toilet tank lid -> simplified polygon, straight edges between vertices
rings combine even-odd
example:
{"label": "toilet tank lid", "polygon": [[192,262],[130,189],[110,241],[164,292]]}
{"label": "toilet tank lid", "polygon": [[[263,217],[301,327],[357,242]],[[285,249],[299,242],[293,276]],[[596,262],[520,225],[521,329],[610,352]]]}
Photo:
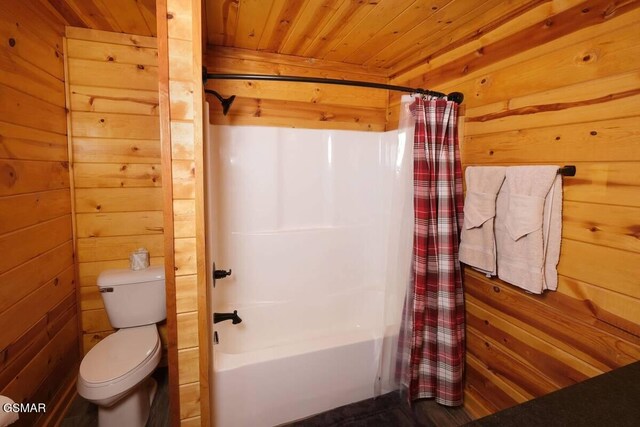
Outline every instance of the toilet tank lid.
{"label": "toilet tank lid", "polygon": [[151,282],[165,279],[164,266],[153,266],[142,270],[118,269],[114,269],[106,270],[100,273],[97,279],[97,285],[100,287],[124,285],[128,284],[137,283]]}

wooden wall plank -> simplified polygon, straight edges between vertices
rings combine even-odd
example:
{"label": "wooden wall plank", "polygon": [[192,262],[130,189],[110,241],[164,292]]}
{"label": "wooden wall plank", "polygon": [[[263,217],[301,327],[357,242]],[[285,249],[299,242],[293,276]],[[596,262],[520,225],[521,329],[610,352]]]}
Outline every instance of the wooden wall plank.
{"label": "wooden wall plank", "polygon": [[[48,409],[65,405],[69,397],[57,392],[69,385],[71,375],[75,374],[78,357],[78,334],[75,298],[69,169],[66,137],[67,131],[62,46],[63,22],[43,11],[35,3],[13,1],[0,3],[0,37],[3,41],[0,51],[0,219],[0,320],[0,394],[8,396],[18,402],[29,401],[46,403]],[[37,425],[38,413],[21,413],[20,425]]]}
{"label": "wooden wall plank", "polygon": [[89,111],[105,113],[118,113],[148,115],[152,115],[157,116],[158,100],[157,95],[157,91],[152,91],[132,89],[124,89],[108,88],[89,86],[75,86],[71,92],[71,108],[75,111]]}
{"label": "wooden wall plank", "polygon": [[143,47],[131,44],[118,44],[112,43],[106,40],[101,41],[95,40],[85,40],[72,38],[68,38],[69,57],[73,58],[97,61],[102,62],[111,62],[127,64],[157,66],[157,49],[155,46],[151,47]]}
{"label": "wooden wall plank", "polygon": [[179,370],[179,378],[181,384],[185,384],[197,382],[199,378],[199,367],[198,363],[199,359],[199,353],[198,348],[191,348],[187,349],[178,350]]}
{"label": "wooden wall plank", "polygon": [[0,253],[4,254],[0,259],[0,272],[5,272],[41,254],[70,240],[71,230],[71,215],[65,215],[58,218],[42,222],[35,225],[0,236]]}
{"label": "wooden wall plank", "polygon": [[137,212],[99,213],[89,213],[77,214],[76,218],[77,224],[77,235],[79,238],[90,237],[123,236],[153,234],[162,234],[162,211],[139,211]]}
{"label": "wooden wall plank", "polygon": [[5,197],[0,198],[0,235],[6,233],[27,227],[71,213],[70,196],[68,189],[61,189],[42,192],[23,194]]}
{"label": "wooden wall plank", "polygon": [[88,86],[94,86],[114,88],[148,90],[152,91],[157,88],[157,67],[152,65],[132,64],[128,64],[69,58],[70,73],[69,77],[71,85]]}
{"label": "wooden wall plank", "polygon": [[37,33],[37,26],[30,22],[32,16],[22,15],[28,10],[19,11],[15,9],[16,6],[4,3],[0,6],[3,13],[0,13],[0,35],[3,40],[13,39],[16,43],[12,47],[11,55],[18,57],[32,64],[40,69],[44,73],[48,73],[60,81],[63,81],[63,67],[61,51],[61,36],[54,39],[48,37],[40,38]]}
{"label": "wooden wall plank", "polygon": [[155,37],[147,37],[135,34],[126,34],[119,32],[83,28],[71,26],[67,26],[65,29],[66,35],[68,39],[85,40],[103,43],[128,46],[138,46],[144,48],[157,48],[157,41]]}
{"label": "wooden wall plank", "polygon": [[62,162],[67,160],[67,149],[66,136],[54,133],[17,125],[0,121],[0,158],[9,159],[35,160],[58,161]]}
{"label": "wooden wall plank", "polygon": [[[104,261],[81,262],[78,266],[78,277],[81,287],[91,287],[96,285],[98,275],[103,271],[109,269],[124,269],[129,268],[130,264],[128,257],[127,259],[110,260]],[[150,266],[156,266],[163,265],[164,261],[164,258],[160,256],[152,256],[150,259]]]}
{"label": "wooden wall plank", "polygon": [[161,256],[163,252],[162,235],[157,234],[149,235],[120,236],[110,237],[81,238],[77,239],[78,253],[77,257],[79,262],[105,261],[123,259],[128,259],[130,253],[141,247],[145,247],[149,252],[151,256]]}
{"label": "wooden wall plank", "polygon": [[199,383],[195,382],[195,383],[180,385],[179,389],[180,391],[180,418],[185,419],[197,416],[200,412],[200,394]]}
{"label": "wooden wall plank", "polygon": [[137,187],[160,187],[162,183],[160,172],[160,166],[156,164],[88,163],[79,163],[75,165],[74,174],[76,187],[81,188],[114,188]]}
{"label": "wooden wall plank", "polygon": [[[4,85],[0,84],[0,115],[3,121],[31,128],[52,132],[62,135],[66,135],[66,117],[64,107],[57,105],[51,104],[42,100]],[[33,113],[38,111],[38,115]]]}
{"label": "wooden wall plank", "polygon": [[[78,111],[73,113],[72,118],[72,136],[77,137],[116,138],[141,139],[146,140],[159,138],[158,120],[155,116],[123,114],[111,113],[87,112]],[[132,126],[132,118],[135,117],[136,126]]]}
{"label": "wooden wall plank", "polygon": [[[235,81],[209,80],[207,87],[215,90],[224,96],[237,95],[228,116],[221,115],[221,109],[217,100],[210,99],[210,122],[218,124],[242,124],[276,126],[367,130],[381,130],[385,129],[387,97],[387,91],[339,86],[310,84],[255,81]],[[386,82],[385,78],[376,73],[357,67],[350,71],[342,67],[338,69],[331,69],[332,62],[315,61],[311,63],[305,58],[271,54],[261,54],[241,50],[214,48],[207,53],[205,60],[209,73],[287,74],[303,76]]]}
{"label": "wooden wall plank", "polygon": [[161,188],[157,187],[149,188],[142,187],[138,188],[81,188],[76,190],[76,213],[103,212],[135,212],[147,210],[158,211],[162,210]]}
{"label": "wooden wall plank", "polygon": [[69,188],[69,175],[68,164],[66,161],[60,162],[48,162],[16,160],[0,160],[0,196],[4,196],[43,191]]}
{"label": "wooden wall plank", "polygon": [[60,245],[55,247],[4,273],[0,274],[0,312],[5,310],[15,303],[51,280],[68,266],[73,263],[73,246],[70,240]]}
{"label": "wooden wall plank", "polygon": [[173,212],[174,216],[174,236],[177,238],[184,238],[196,236],[195,217],[196,208],[194,200],[175,200],[173,204],[174,208]]}
{"label": "wooden wall plank", "polygon": [[194,275],[189,275],[187,276],[182,276],[176,277],[176,309],[177,313],[193,312],[197,310],[197,277]]}
{"label": "wooden wall plank", "polygon": [[187,312],[185,313],[179,313],[177,317],[178,321],[177,323],[178,327],[178,349],[184,349],[198,347],[198,330],[199,326],[198,323],[197,312]]}
{"label": "wooden wall plank", "polygon": [[0,319],[4,325],[15,325],[14,327],[4,328],[0,331],[0,341],[4,343],[10,343],[19,337],[19,334],[26,330],[67,296],[75,293],[73,266],[69,266],[66,270],[52,280],[48,282],[16,303],[0,314]]}
{"label": "wooden wall plank", "polygon": [[95,138],[75,137],[73,140],[73,148],[76,162],[83,163],[99,163],[103,162],[112,163],[157,163],[160,156],[158,145],[158,141],[154,139],[127,139]]}

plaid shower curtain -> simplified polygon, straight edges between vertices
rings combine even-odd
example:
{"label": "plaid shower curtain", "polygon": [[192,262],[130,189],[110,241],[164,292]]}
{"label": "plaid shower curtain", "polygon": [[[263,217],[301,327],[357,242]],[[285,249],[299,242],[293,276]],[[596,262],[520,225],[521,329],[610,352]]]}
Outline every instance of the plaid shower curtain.
{"label": "plaid shower curtain", "polygon": [[409,358],[405,373],[410,400],[421,398],[434,398],[438,403],[449,406],[461,405],[463,400],[464,342],[464,305],[461,270],[458,258],[459,235],[463,218],[462,174],[458,144],[457,125],[458,105],[450,101],[417,97],[410,109],[415,120],[414,149],[414,239],[413,282],[408,293],[406,309],[411,312],[407,318],[410,322],[406,354]]}

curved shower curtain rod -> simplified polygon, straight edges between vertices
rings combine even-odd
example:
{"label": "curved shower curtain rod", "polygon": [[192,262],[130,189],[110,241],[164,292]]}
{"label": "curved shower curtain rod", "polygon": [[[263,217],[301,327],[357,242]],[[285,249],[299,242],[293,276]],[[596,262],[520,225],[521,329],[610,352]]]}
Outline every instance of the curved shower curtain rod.
{"label": "curved shower curtain rod", "polygon": [[[292,82],[311,83],[341,85],[363,87],[420,94],[438,97],[444,97],[458,104],[462,103],[464,99],[464,95],[459,92],[454,92],[446,94],[440,92],[423,89],[369,82],[326,78],[306,77],[282,75],[240,74],[218,74],[208,73],[206,67],[203,67],[202,77],[205,84],[209,80],[251,80]],[[223,106],[223,114],[226,115],[233,100],[235,95],[228,98],[224,98],[215,91],[207,89],[205,92],[213,94],[219,99]]]}

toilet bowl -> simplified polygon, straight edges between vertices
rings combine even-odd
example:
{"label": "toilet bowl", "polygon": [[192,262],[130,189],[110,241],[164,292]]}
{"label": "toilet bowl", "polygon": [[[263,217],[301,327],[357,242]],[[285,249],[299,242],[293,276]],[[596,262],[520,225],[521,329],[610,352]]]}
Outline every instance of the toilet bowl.
{"label": "toilet bowl", "polygon": [[112,326],[122,328],[101,341],[86,354],[81,363],[77,383],[78,393],[85,399],[98,405],[98,421],[100,427],[129,427],[144,426],[148,418],[151,403],[155,394],[156,384],[150,377],[160,361],[162,346],[155,322],[163,320],[166,316],[163,269],[159,267],[152,267],[142,271],[119,270],[107,270],[98,277],[98,285]]}

